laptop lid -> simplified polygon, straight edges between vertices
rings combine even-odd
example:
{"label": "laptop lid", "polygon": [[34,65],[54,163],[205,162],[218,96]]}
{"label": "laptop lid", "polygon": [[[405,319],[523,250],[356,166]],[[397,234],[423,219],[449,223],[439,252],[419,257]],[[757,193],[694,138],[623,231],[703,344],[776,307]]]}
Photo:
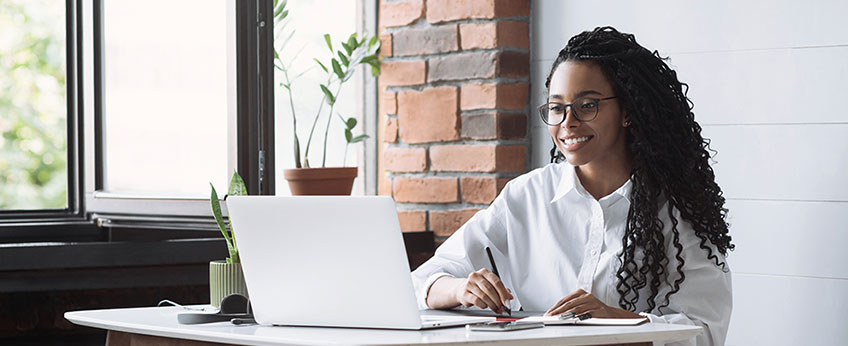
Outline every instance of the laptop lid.
{"label": "laptop lid", "polygon": [[414,294],[409,267],[394,201],[387,196],[301,196],[293,197],[271,196],[232,196],[227,198],[227,206],[241,260],[247,286],[256,320],[261,324],[409,329],[420,329],[422,325]]}

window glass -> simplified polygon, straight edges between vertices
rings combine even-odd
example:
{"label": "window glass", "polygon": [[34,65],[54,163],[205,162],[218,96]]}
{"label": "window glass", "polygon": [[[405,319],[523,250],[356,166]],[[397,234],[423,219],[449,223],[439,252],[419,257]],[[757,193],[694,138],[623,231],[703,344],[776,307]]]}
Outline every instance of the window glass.
{"label": "window glass", "polygon": [[[340,42],[347,39],[357,28],[357,1],[334,1],[328,11],[328,1],[306,1],[289,1],[287,5],[289,22],[284,28],[275,23],[275,48],[279,50],[286,37],[295,32],[279,53],[282,61],[289,65],[291,79],[303,73],[292,82],[294,109],[296,115],[301,156],[305,153],[310,131],[317,112],[321,106],[321,116],[315,129],[309,151],[308,161],[311,167],[322,167],[325,134],[329,105],[321,105],[324,96],[319,84],[327,84],[327,75],[312,58],[317,58],[329,69],[331,57],[337,57],[330,52],[324,39],[324,34],[330,34],[334,50],[342,50]],[[357,167],[363,143],[350,145],[345,155],[344,125],[338,118],[339,114],[346,118],[357,117],[357,99],[363,97],[361,90],[357,90],[359,76],[353,76],[342,88],[334,108],[327,139],[326,167]],[[288,184],[284,177],[284,169],[295,168],[292,111],[287,90],[279,85],[286,79],[280,70],[275,70],[275,166],[276,195],[290,195]],[[354,193],[361,190],[363,176],[355,180]],[[353,131],[355,135],[363,134],[362,121]]]}
{"label": "window glass", "polygon": [[111,0],[103,2],[103,75],[103,110],[104,190],[110,193],[147,196],[208,197],[210,181],[220,191],[226,191],[226,185],[234,167],[235,127],[235,81],[234,0],[155,0],[145,1]]}
{"label": "window glass", "polygon": [[0,210],[64,209],[68,207],[67,192],[68,188],[67,163],[66,39],[65,2],[41,0],[1,0],[0,5],[0,88]]}

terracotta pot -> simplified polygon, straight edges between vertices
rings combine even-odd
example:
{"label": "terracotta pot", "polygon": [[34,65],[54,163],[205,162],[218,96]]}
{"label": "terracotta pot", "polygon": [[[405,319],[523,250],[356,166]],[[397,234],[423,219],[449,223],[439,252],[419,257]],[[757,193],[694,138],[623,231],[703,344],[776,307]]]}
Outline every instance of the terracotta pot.
{"label": "terracotta pot", "polygon": [[328,168],[302,168],[288,169],[284,170],[284,176],[288,181],[292,195],[350,195],[352,188],[353,182],[357,175],[357,167],[330,167]]}

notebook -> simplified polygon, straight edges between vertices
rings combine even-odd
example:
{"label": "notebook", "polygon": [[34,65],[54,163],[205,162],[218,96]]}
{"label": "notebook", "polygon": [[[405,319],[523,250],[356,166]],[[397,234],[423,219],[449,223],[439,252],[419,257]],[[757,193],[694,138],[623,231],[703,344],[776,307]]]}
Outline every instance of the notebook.
{"label": "notebook", "polygon": [[394,201],[387,196],[307,196],[289,197],[267,196],[230,196],[226,201],[255,318],[259,324],[269,325],[417,329],[462,325],[495,320],[495,317],[465,316],[422,316],[418,309],[405,248]]}
{"label": "notebook", "polygon": [[640,318],[590,318],[582,320],[576,317],[566,318],[561,318],[558,316],[532,316],[518,320],[522,322],[542,322],[546,325],[586,325],[609,326],[635,326],[649,321],[646,317]]}

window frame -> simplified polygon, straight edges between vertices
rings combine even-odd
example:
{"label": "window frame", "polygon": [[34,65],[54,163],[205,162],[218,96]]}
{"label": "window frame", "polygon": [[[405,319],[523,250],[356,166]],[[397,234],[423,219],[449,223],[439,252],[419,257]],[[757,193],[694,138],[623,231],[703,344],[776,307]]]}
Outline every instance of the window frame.
{"label": "window frame", "polygon": [[[273,20],[269,20],[273,11],[273,0],[238,1],[233,0],[235,11],[236,107],[235,130],[235,149],[236,169],[244,178],[249,194],[274,194],[274,148],[273,81],[261,78],[273,68],[273,57],[272,42]],[[93,128],[89,128],[92,148],[89,156],[94,158],[88,165],[94,173],[89,179],[90,184],[85,193],[88,212],[96,223],[106,219],[114,227],[139,227],[139,217],[146,218],[145,225],[158,222],[174,224],[176,228],[181,228],[176,220],[184,216],[187,222],[197,226],[197,217],[207,217],[204,229],[216,230],[207,198],[153,197],[142,197],[104,191],[104,179],[103,78],[103,0],[93,0],[92,16],[94,20],[92,36],[93,60]],[[226,216],[226,205],[221,205]]]}
{"label": "window frame", "polygon": [[82,114],[85,112],[82,106],[83,92],[79,79],[82,74],[82,67],[80,63],[82,33],[80,29],[83,25],[80,13],[83,5],[77,0],[65,0],[66,73],[66,136],[67,174],[67,207],[62,209],[4,210],[0,210],[0,226],[8,225],[17,226],[26,223],[33,222],[44,225],[65,222],[75,223],[85,219],[84,214],[84,202],[80,193],[83,189],[80,177],[84,176],[83,138],[81,134],[83,130]]}

